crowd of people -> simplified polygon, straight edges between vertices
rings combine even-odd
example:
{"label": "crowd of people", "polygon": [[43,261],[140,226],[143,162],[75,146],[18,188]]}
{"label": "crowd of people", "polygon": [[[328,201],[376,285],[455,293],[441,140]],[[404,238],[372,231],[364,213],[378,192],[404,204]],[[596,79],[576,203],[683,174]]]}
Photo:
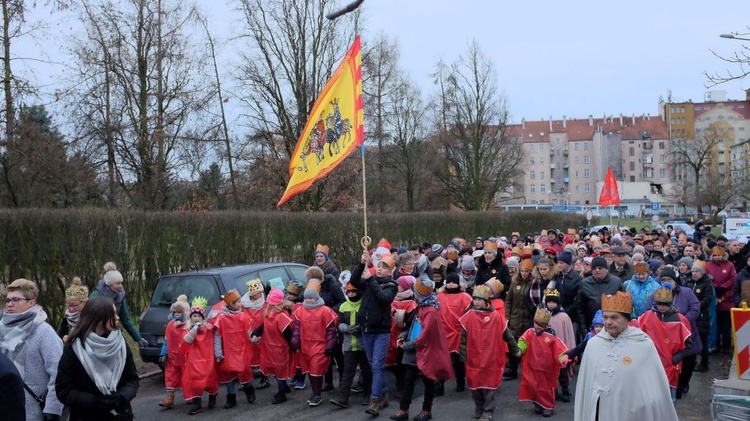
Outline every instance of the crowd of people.
{"label": "crowd of people", "polygon": [[[216,406],[220,385],[226,388],[225,409],[237,406],[237,391],[243,392],[249,406],[256,402],[256,390],[277,386],[271,403],[283,404],[292,390],[311,389],[306,405],[320,406],[325,391],[330,405],[349,409],[353,395],[360,392],[365,413],[376,416],[394,400],[398,402],[389,419],[423,421],[432,419],[434,399],[445,394],[445,381],[455,379],[456,394],[470,390],[475,419],[489,421],[495,416],[495,394],[504,381],[520,380],[518,400],[531,403],[540,416],[551,417],[558,402],[575,401],[576,420],[613,419],[626,408],[644,420],[676,420],[675,404],[689,390],[693,371],[707,371],[711,352],[732,352],[729,310],[750,298],[750,246],[710,235],[698,221],[693,237],[668,228],[589,232],[582,228],[475,239],[471,242],[457,237],[443,244],[418,243],[409,247],[393,247],[384,239],[361,255],[359,264],[341,273],[330,257],[328,246],[318,245],[304,279],[292,281],[283,289],[266,289],[259,278],[247,281],[247,291],[228,290],[217,312],[208,312],[206,298],[181,296],[172,304],[161,356],[165,369],[165,395],[158,405],[172,410],[179,389],[193,416],[204,410],[202,396],[208,395],[208,409]],[[137,343],[142,340],[129,318],[121,274],[110,263],[92,295],[76,278],[66,293],[67,314],[57,333],[45,321],[47,316],[36,303],[38,290],[33,282],[21,279],[10,284],[0,327],[0,369],[22,383],[26,394],[23,419],[57,420],[64,405],[70,408],[71,419],[126,419],[133,416],[130,404],[139,386],[133,358],[118,328],[123,326]],[[415,386],[420,377],[425,391],[420,411],[409,417]],[[576,369],[578,374],[574,398],[570,384]],[[390,375],[395,377],[396,391],[387,389]]]}

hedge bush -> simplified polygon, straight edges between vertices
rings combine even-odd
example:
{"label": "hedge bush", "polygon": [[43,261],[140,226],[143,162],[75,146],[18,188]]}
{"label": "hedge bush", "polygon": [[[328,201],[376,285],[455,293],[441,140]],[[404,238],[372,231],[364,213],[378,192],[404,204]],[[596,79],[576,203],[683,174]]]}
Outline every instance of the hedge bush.
{"label": "hedge bush", "polygon": [[[56,324],[64,313],[64,291],[73,276],[79,276],[92,290],[101,277],[103,263],[113,260],[124,275],[129,307],[134,314],[139,314],[145,306],[159,277],[163,274],[184,270],[251,262],[293,261],[311,264],[316,243],[330,245],[330,256],[342,270],[357,262],[361,252],[360,239],[363,234],[362,213],[217,212],[202,213],[154,212],[94,209],[66,210],[23,209],[19,210],[0,210],[0,255],[5,263],[0,279],[6,285],[16,278],[23,277],[37,281],[42,291],[40,302],[49,312],[51,321]],[[513,212],[435,212],[368,215],[368,232],[375,243],[383,236],[395,247],[427,241],[445,243],[456,235],[471,239],[477,236],[508,235],[513,231],[525,233],[548,227],[562,228],[577,227],[585,223],[583,216],[537,211]]]}

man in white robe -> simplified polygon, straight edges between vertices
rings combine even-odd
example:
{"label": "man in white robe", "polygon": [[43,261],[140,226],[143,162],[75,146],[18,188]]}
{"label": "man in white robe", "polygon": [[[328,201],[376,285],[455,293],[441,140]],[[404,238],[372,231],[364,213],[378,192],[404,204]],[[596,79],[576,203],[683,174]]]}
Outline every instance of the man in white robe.
{"label": "man in white robe", "polygon": [[629,293],[617,292],[616,295],[602,296],[602,308],[605,322],[603,330],[588,341],[581,364],[575,392],[574,421],[615,420],[660,421],[677,421],[678,417],[672,403],[668,381],[654,344],[648,336],[638,328],[629,326],[632,299]]}

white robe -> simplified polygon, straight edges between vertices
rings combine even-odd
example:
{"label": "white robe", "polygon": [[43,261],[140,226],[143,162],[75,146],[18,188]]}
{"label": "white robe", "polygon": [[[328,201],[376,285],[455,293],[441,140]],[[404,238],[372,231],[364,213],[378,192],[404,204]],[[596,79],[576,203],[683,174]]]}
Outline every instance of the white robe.
{"label": "white robe", "polygon": [[615,339],[604,330],[588,341],[581,364],[575,392],[574,421],[592,421],[596,419],[597,400],[599,404],[599,420],[678,421],[677,415],[671,399],[668,381],[656,349],[651,340],[643,331],[634,327],[629,327]]}

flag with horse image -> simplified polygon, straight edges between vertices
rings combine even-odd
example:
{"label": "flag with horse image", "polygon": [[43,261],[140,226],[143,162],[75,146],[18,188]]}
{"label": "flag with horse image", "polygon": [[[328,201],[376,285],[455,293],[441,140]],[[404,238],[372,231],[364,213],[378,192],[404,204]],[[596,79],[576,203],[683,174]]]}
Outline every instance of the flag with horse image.
{"label": "flag with horse image", "polygon": [[364,122],[362,88],[362,66],[360,38],[358,35],[353,44],[318,97],[311,111],[306,124],[297,143],[289,165],[290,180],[284,193],[276,207],[280,206],[296,195],[310,188],[314,182],[326,176],[358,147],[364,140]]}

